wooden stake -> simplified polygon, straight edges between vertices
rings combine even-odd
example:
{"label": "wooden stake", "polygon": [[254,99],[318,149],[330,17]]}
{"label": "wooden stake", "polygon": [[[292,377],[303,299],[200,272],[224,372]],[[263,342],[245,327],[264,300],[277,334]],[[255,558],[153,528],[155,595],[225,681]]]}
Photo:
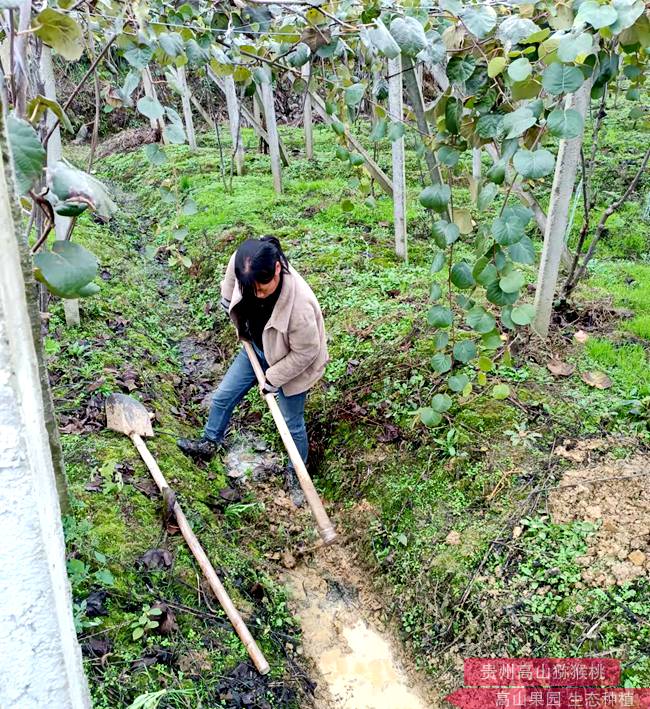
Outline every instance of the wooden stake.
{"label": "wooden stake", "polygon": [[185,127],[189,146],[192,151],[196,150],[197,146],[193,119],[190,99],[191,95],[186,78],[185,67],[181,66],[176,69],[176,76],[180,87],[182,91],[181,96]]}
{"label": "wooden stake", "polygon": [[282,172],[279,145],[279,137],[277,128],[276,115],[274,103],[274,97],[272,85],[270,80],[262,82],[260,87],[265,120],[268,137],[269,150],[274,189],[276,193],[282,194]]}
{"label": "wooden stake", "polygon": [[[313,159],[313,138],[312,115],[312,106],[311,97],[308,90],[307,90],[304,97],[303,116],[303,122],[305,141],[305,152],[307,159]],[[302,76],[308,86],[310,74],[310,64],[306,63],[301,70]]]}
{"label": "wooden stake", "polygon": [[[406,221],[406,190],[404,140],[403,136],[392,142],[393,197],[394,213],[395,247],[397,255],[408,261]],[[388,60],[389,86],[389,112],[394,120],[402,120],[403,115],[402,68],[401,56]]]}
{"label": "wooden stake", "polygon": [[[145,67],[142,73],[143,86],[145,95],[157,101],[157,93],[152,78],[149,67]],[[165,141],[164,137],[164,123],[162,119],[157,119],[149,118],[150,122],[151,128],[159,134],[164,143]]]}
{"label": "wooden stake", "polygon": [[[268,405],[295,471],[309,506],[315,519],[324,544],[330,544],[336,539],[337,535],[310,477],[278,405],[275,395],[267,393],[264,397]],[[256,354],[250,343],[243,341],[243,345],[247,353],[256,375],[259,385],[263,386],[265,382],[265,376]]]}
{"label": "wooden stake", "polygon": [[244,147],[241,135],[240,124],[240,116],[239,103],[234,80],[232,76],[226,76],[224,79],[224,86],[229,120],[229,124],[235,164],[235,168],[237,175],[241,176],[244,172]]}
{"label": "wooden stake", "polygon": [[[364,157],[366,167],[370,173],[377,181],[387,195],[393,197],[393,184],[391,180],[373,159],[363,146],[346,128],[344,134],[348,143],[359,153]],[[323,99],[313,91],[308,91],[312,100],[313,108],[327,125],[331,125],[334,122],[332,116],[328,114]]]}

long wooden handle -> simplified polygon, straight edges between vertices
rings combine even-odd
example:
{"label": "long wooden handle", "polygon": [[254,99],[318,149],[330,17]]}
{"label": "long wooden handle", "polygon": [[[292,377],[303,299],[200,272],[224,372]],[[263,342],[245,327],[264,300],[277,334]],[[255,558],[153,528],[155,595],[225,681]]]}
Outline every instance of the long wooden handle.
{"label": "long wooden handle", "polygon": [[[320,535],[325,545],[333,543],[337,535],[310,477],[279,407],[276,398],[273,394],[266,394],[264,397],[269,407],[290,459],[293,465],[303,492],[317,524]],[[250,343],[242,341],[261,387],[265,382],[265,376],[257,356]]]}
{"label": "long wooden handle", "polygon": [[[200,567],[211,588],[249,654],[258,671],[263,675],[267,674],[270,669],[269,665],[219,579],[210,561],[193,531],[178,502],[175,502],[173,511],[182,534]],[[156,484],[161,491],[168,485],[158,465],[140,436],[136,433],[131,433],[131,438],[152,475]]]}

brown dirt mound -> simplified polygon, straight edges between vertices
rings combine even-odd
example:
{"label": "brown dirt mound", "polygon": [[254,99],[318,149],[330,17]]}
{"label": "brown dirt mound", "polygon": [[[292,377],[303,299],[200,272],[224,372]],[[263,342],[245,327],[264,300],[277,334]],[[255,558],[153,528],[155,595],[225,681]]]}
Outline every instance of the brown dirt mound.
{"label": "brown dirt mound", "polygon": [[611,448],[611,441],[591,440],[558,448],[558,454],[579,464],[565,473],[557,488],[549,494],[549,508],[553,521],[557,523],[585,520],[599,525],[597,531],[590,537],[588,552],[578,560],[584,568],[582,576],[587,585],[603,587],[622,584],[642,576],[650,577],[650,458],[643,454],[636,454],[626,459],[618,460],[607,454],[600,460],[594,462],[595,452]]}
{"label": "brown dirt mound", "polygon": [[156,131],[148,127],[132,128],[120,132],[109,138],[98,146],[96,158],[100,159],[117,152],[129,152],[137,149],[146,144],[157,142],[158,138]]}

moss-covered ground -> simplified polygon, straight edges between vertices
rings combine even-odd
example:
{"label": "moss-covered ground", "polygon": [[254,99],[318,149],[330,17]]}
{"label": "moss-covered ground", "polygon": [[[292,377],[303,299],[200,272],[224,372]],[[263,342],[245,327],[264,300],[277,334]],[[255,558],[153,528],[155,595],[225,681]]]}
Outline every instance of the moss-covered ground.
{"label": "moss-covered ground", "polygon": [[[650,583],[637,581],[608,593],[582,586],[576,563],[593,528],[584,524],[554,525],[543,511],[544,488],[558,480],[565,465],[551,454],[562,439],[625,434],[623,454],[647,444],[649,402],[650,270],[642,191],[616,217],[574,305],[578,315],[605,301],[630,311],[629,318],[604,317],[584,346],[571,337],[583,320],[557,322],[548,349],[525,345],[491,373],[489,382],[510,384],[511,397],[499,402],[480,387],[436,429],[425,429],[413,414],[440,386],[428,363],[434,346],[426,321],[431,246],[426,218],[416,199],[409,199],[409,263],[400,263],[393,253],[390,200],[376,192],[376,207],[364,206],[354,196],[355,176],[349,164],[335,160],[332,132],[317,126],[315,159],[304,159],[299,129],[280,129],[291,156],[282,196],[273,193],[267,156],[257,154],[255,138],[246,130],[247,174],[225,189],[215,137],[204,133],[194,154],[186,146],[166,148],[167,162],[153,167],[142,151],[105,158],[97,174],[115,187],[122,211],[107,226],[82,218],[74,237],[99,255],[102,293],[82,303],[82,327],[65,328],[60,304],[53,304],[46,343],[58,412],[72,421],[63,439],[75,509],[66,526],[80,637],[108,639],[107,652],[86,657],[96,707],[126,706],[140,693],[168,690],[159,706],[237,706],[228,687],[238,687],[233,670],[247,656],[202,589],[197,568],[177,536],[163,533],[159,504],[131,483],[147,477],[129,440],[91,425],[76,433],[73,421],[96,412],[105,393],[132,390],[154,413],[159,434],[149,444],[189,512],[190,520],[275,669],[247,706],[299,706],[305,672],[286,648],[299,642],[299,623],[290,616],[273,562],[264,555],[279,535],[252,496],[228,514],[213,499],[226,482],[221,462],[198,468],[176,451],[174,435],[199,432],[202,414],[186,398],[188,382],[178,344],[190,335],[208,338],[218,346],[218,371],[235,351],[235,339],[218,307],[220,278],[230,253],[245,236],[277,235],[292,263],[309,281],[323,306],[332,362],[308,403],[312,474],[318,489],[335,505],[337,518],[382,591],[386,616],[395,622],[416,661],[436,678],[451,670],[459,655],[577,655],[613,650],[624,659],[625,682],[637,686],[650,682],[650,626],[637,620],[650,615]],[[617,131],[614,109],[594,180],[614,192],[619,160],[642,145],[643,134]],[[556,349],[580,370],[602,370],[612,378],[612,387],[602,392],[587,386],[578,376],[557,380],[545,368],[549,352]],[[167,601],[179,626],[166,636],[154,629],[134,640],[139,621],[155,601]],[[237,419],[280,447],[270,418],[252,392]],[[136,560],[151,548],[169,548],[174,559],[171,570],[138,570]],[[83,600],[100,587],[107,592],[105,616],[88,617]],[[408,151],[407,172],[412,197],[421,189],[416,154]],[[551,569],[554,580],[544,597],[530,592],[532,575],[542,579]],[[181,212],[165,196],[170,191],[197,204]],[[602,615],[608,619],[596,636],[583,637]],[[522,531],[514,554],[511,542],[514,525]],[[388,168],[389,146],[381,146],[380,161]],[[597,193],[600,206],[609,198],[606,190]],[[361,501],[372,514],[357,516]]]}

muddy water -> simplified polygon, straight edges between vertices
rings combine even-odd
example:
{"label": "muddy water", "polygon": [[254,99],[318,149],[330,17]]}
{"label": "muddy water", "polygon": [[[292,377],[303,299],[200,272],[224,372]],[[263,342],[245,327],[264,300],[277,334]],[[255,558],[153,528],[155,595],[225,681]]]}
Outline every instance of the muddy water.
{"label": "muddy water", "polygon": [[317,709],[426,709],[431,706],[411,683],[401,665],[391,642],[362,618],[354,589],[348,589],[339,582],[321,576],[319,570],[304,565],[286,573],[284,580],[290,592],[303,632],[303,652],[313,661],[321,676],[315,699]]}

